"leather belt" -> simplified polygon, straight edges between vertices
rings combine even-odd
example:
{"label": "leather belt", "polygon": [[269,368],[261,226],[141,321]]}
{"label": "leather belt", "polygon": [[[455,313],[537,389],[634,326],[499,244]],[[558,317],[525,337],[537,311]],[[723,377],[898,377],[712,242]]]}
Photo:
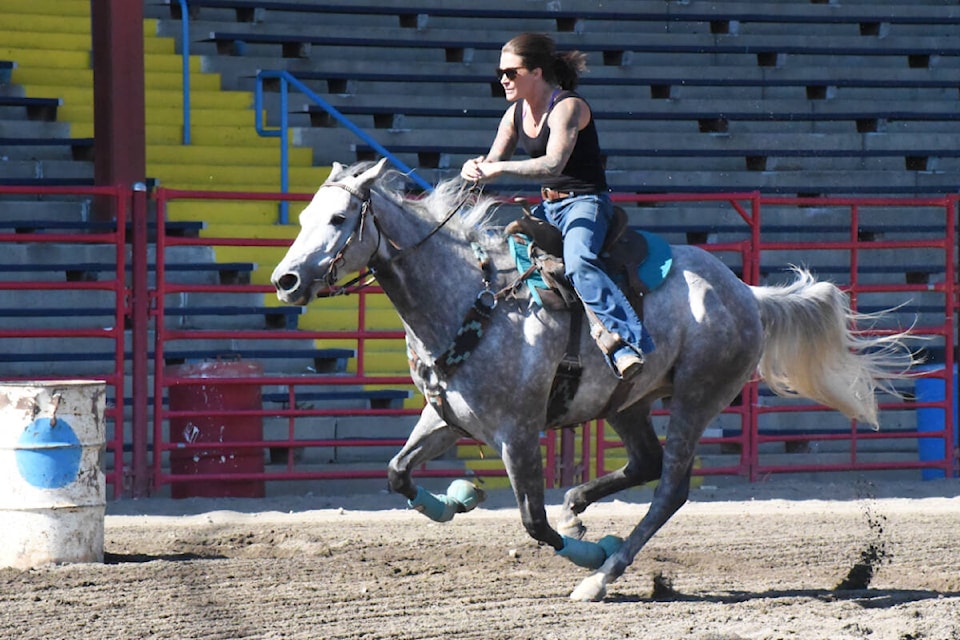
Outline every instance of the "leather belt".
{"label": "leather belt", "polygon": [[541,199],[552,202],[555,201],[560,200],[577,195],[575,192],[570,191],[566,192],[562,191],[558,191],[550,188],[542,187],[541,190]]}

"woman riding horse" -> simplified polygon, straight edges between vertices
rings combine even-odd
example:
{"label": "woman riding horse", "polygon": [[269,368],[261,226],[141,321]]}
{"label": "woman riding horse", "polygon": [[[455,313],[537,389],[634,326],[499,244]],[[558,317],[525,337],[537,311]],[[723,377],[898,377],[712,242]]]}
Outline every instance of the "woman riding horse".
{"label": "woman riding horse", "polygon": [[[582,379],[573,397],[553,424],[573,426],[602,416],[623,442],[628,461],[622,468],[570,489],[565,495],[557,531],[549,522],[545,509],[540,434],[547,426],[550,389],[569,342],[573,312],[548,310],[532,303],[531,293],[518,284],[516,261],[503,240],[480,223],[496,203],[485,197],[462,213],[461,180],[444,182],[424,198],[410,198],[392,184],[384,162],[346,167],[337,164],[300,217],[301,231],[271,277],[280,299],[289,304],[306,304],[320,293],[339,289],[339,274],[371,269],[404,324],[413,381],[429,400],[402,450],[388,464],[390,486],[431,519],[444,520],[476,506],[479,497],[471,482],[457,481],[446,495],[434,495],[413,483],[410,472],[454,446],[466,434],[499,452],[515,493],[523,525],[531,536],[572,561],[595,570],[570,596],[579,600],[599,600],[647,542],[687,500],[696,447],[707,425],[727,406],[758,371],[775,392],[806,397],[867,423],[878,424],[876,389],[893,390],[888,380],[905,376],[913,358],[902,342],[908,334],[862,332],[842,290],[801,270],[789,286],[747,286],[713,255],[695,246],[672,246],[673,267],[659,288],[645,295],[646,327],[659,347],[648,355],[642,373],[626,383],[615,377],[587,331],[580,331]],[[579,515],[595,500],[652,480],[660,480],[647,513],[625,539],[586,540]],[[655,401],[670,396],[666,441],[661,445],[650,416]]]}
{"label": "woman riding horse", "polygon": [[[502,47],[497,75],[510,105],[502,118],[488,155],[466,160],[460,174],[467,181],[484,182],[505,174],[542,180],[542,202],[533,211],[534,215],[547,220],[561,230],[563,237],[563,257],[566,273],[591,318],[593,335],[618,377],[628,380],[641,372],[645,353],[653,350],[653,342],[643,328],[637,313],[623,293],[607,273],[599,256],[613,215],[596,127],[589,104],[575,92],[579,75],[586,69],[585,54],[576,51],[557,53],[552,39],[545,34],[525,33],[513,38]],[[525,160],[509,160],[518,144],[531,156]]]}

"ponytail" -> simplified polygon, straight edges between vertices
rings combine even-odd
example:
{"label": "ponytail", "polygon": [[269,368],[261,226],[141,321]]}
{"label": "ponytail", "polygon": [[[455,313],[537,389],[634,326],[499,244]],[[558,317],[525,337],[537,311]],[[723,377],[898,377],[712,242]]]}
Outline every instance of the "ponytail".
{"label": "ponytail", "polygon": [[573,90],[578,86],[580,74],[586,70],[586,54],[579,51],[569,51],[555,54],[554,63],[554,73],[557,84],[564,90]]}

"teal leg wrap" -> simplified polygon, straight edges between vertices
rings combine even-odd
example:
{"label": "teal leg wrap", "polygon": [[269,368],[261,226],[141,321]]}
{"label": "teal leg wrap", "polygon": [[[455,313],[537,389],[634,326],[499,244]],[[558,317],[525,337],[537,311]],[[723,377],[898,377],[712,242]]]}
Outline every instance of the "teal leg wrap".
{"label": "teal leg wrap", "polygon": [[473,483],[459,479],[452,482],[445,495],[439,495],[433,494],[421,487],[417,486],[417,494],[414,499],[408,501],[409,506],[419,511],[431,519],[438,522],[445,522],[450,520],[458,513],[466,512],[475,508],[481,500],[481,494]]}
{"label": "teal leg wrap", "polygon": [[431,493],[422,487],[418,487],[416,497],[412,500],[407,501],[410,507],[419,511],[431,519],[438,522],[445,522],[451,520],[459,510],[461,505],[457,500],[446,495],[440,496]]}
{"label": "teal leg wrap", "polygon": [[622,543],[621,539],[615,536],[606,536],[596,543],[563,536],[564,547],[556,553],[577,565],[592,570],[598,569],[605,562],[608,557],[617,551]]}
{"label": "teal leg wrap", "polygon": [[564,547],[555,553],[586,569],[597,569],[603,564],[606,559],[606,554],[603,548],[599,544],[563,536],[564,543]]}
{"label": "teal leg wrap", "polygon": [[597,544],[603,549],[606,555],[606,558],[608,558],[619,550],[623,543],[623,539],[617,536],[611,535],[607,535],[600,539]]}

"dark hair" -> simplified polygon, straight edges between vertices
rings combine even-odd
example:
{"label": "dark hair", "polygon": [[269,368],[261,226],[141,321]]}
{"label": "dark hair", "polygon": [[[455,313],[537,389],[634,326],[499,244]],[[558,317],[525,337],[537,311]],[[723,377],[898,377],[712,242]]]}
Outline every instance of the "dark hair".
{"label": "dark hair", "polygon": [[572,51],[557,52],[554,41],[549,35],[537,33],[523,33],[509,40],[502,48],[503,52],[512,53],[523,59],[525,69],[541,68],[545,80],[550,83],[559,85],[562,89],[569,90],[575,89],[578,83],[580,74],[586,71],[586,54],[576,50]]}

